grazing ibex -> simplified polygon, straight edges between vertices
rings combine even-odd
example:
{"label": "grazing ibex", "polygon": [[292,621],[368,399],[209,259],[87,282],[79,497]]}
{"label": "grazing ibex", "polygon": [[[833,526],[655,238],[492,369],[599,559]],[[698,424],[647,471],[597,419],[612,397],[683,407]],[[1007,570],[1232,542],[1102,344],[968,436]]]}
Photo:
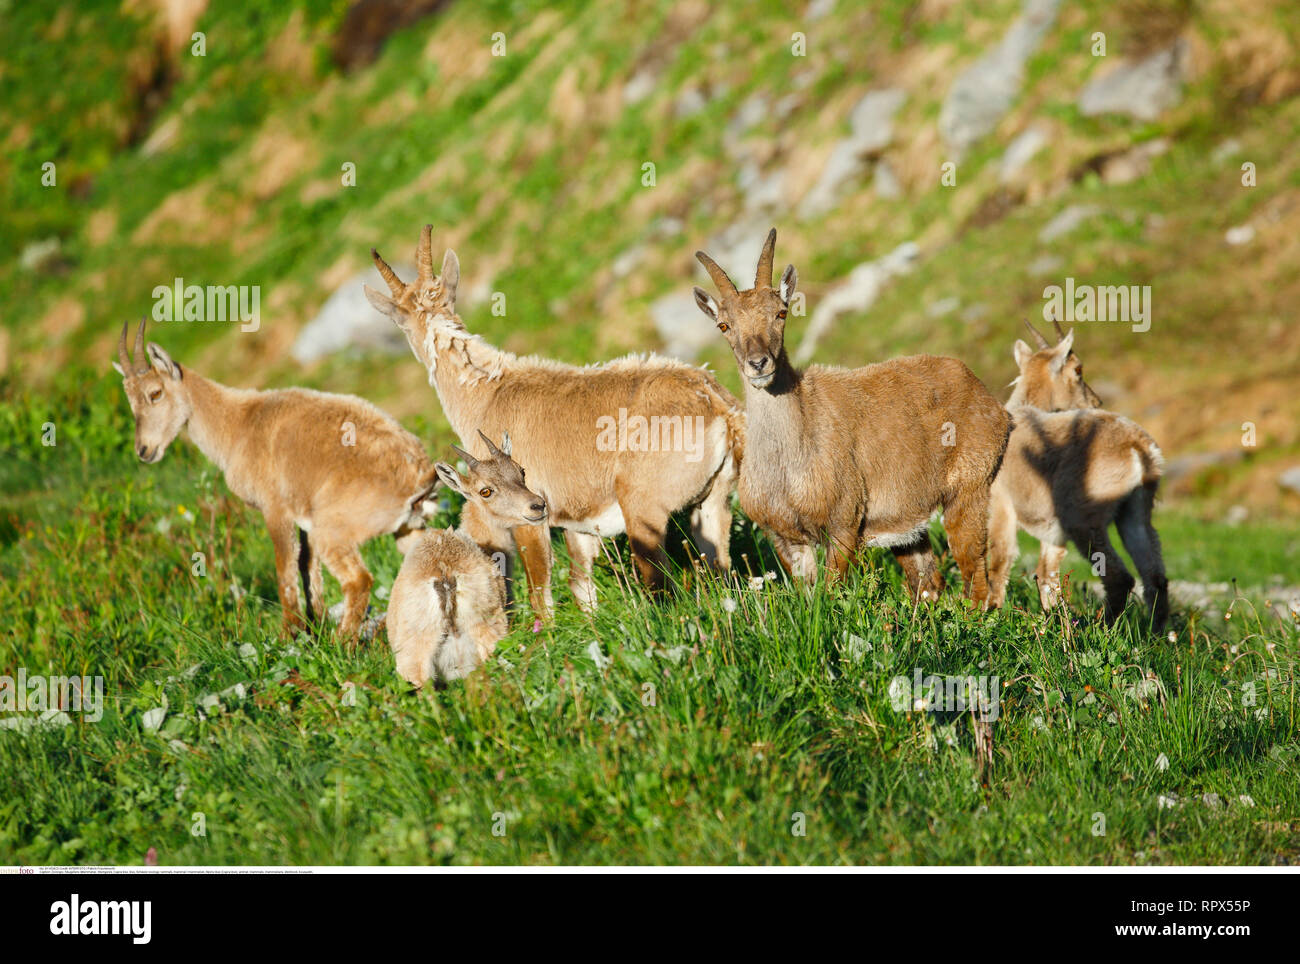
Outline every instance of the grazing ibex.
{"label": "grazing ibex", "polygon": [[862,546],[889,546],[901,564],[914,598],[931,598],[942,588],[929,538],[928,523],[933,510],[942,505],[950,545],[968,597],[982,606],[987,594],[986,549],[989,491],[1007,443],[1011,417],[964,364],[954,359],[930,356],[907,357],[852,370],[815,366],[798,372],[789,361],[784,343],[785,321],[798,276],[788,265],[777,288],[771,287],[776,229],[772,229],[761,253],[753,288],[739,292],[724,271],[703,251],[696,254],[719,289],[718,301],[696,286],[695,301],[726,337],[746,385],[747,442],[738,485],[741,506],[753,521],[770,532],[783,565],[796,577],[811,582],[815,577],[815,546],[828,539],[827,576],[841,575]]}
{"label": "grazing ibex", "polygon": [[1153,631],[1160,632],[1169,616],[1168,587],[1158,536],[1150,520],[1163,466],[1162,452],[1149,435],[1129,419],[1100,409],[1101,400],[1082,378],[1082,366],[1072,350],[1074,332],[1065,335],[1057,322],[1058,344],[1052,345],[1030,325],[1038,350],[1017,339],[1013,354],[1021,372],[1007,406],[1016,421],[1002,468],[994,484],[990,521],[990,563],[991,605],[1002,605],[1011,566],[1018,554],[1017,527],[1025,529],[1042,543],[1036,574],[1040,601],[1046,610],[1061,602],[1060,564],[1071,540],[1099,574],[1106,590],[1106,617],[1111,622],[1121,614],[1135,582],[1109,539],[1108,528],[1114,522],[1125,547],[1140,572]]}
{"label": "grazing ibex", "polygon": [[372,581],[357,548],[363,542],[386,533],[395,534],[402,549],[435,506],[424,503],[438,485],[436,473],[419,440],[386,414],[363,399],[296,388],[262,391],[229,388],[181,366],[154,342],[141,351],[145,325],[142,320],[130,355],[126,346],[127,328],[124,324],[114,368],[124,377],[124,388],[136,423],[135,452],[148,465],[161,461],[168,446],[187,425],[191,440],[223,473],[230,491],[263,512],[274,547],[284,632],[292,633],[301,626],[298,582],[300,573],[306,585],[307,622],[325,617],[321,562],[339,581],[346,601],[339,629],[344,636],[354,636],[365,613]]}
{"label": "grazing ibex", "polygon": [[[507,632],[505,581],[502,570],[465,531],[448,529],[424,531],[407,554],[392,587],[386,621],[389,640],[400,676],[419,687],[432,678],[438,683],[467,676],[493,652],[495,645]],[[506,433],[500,448],[482,435],[490,457],[480,460],[459,449],[454,449],[468,466],[465,478],[445,462],[435,465],[440,479],[484,515],[503,527],[540,524],[546,520],[547,508],[544,498],[526,488],[523,469],[511,459],[511,439]]]}
{"label": "grazing ibex", "polygon": [[508,430],[515,435],[519,461],[528,467],[530,482],[551,507],[549,523],[505,529],[470,505],[465,530],[490,551],[521,550],[534,613],[550,613],[551,525],[563,529],[571,558],[570,586],[579,605],[590,610],[597,602],[590,570],[602,538],[627,532],[641,580],[652,589],[661,585],[664,541],[671,513],[692,509],[692,532],[703,555],[718,568],[729,568],[730,513],[728,501],[743,450],[744,417],[735,400],[707,370],[665,358],[632,356],[585,368],[503,352],[467,331],[455,308],[460,265],[454,251],[446,251],[439,277],[433,273],[430,225],[422,229],[416,257],[418,278],[404,284],[374,249],[371,255],[393,298],[366,287],[365,294],[376,309],[390,317],[404,332],[417,359],[425,366],[448,421],[467,449],[485,452],[472,435],[480,427],[494,437]]}

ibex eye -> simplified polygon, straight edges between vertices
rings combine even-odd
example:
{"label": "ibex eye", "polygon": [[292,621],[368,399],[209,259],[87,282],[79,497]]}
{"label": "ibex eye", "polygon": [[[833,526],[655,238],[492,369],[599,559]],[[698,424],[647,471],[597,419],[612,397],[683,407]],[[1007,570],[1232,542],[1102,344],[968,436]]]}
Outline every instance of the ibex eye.
{"label": "ibex eye", "polygon": [[726,333],[729,329],[729,325],[725,323],[719,323],[718,327],[721,332]]}
{"label": "ibex eye", "polygon": [[777,313],[778,319],[785,319],[787,316],[787,311],[783,309]]}
{"label": "ibex eye", "polygon": [[480,493],[479,493],[482,498],[489,498],[492,494],[492,489],[487,487],[480,489]]}
{"label": "ibex eye", "polygon": [[148,397],[151,403],[156,403],[160,399],[163,394],[161,390],[157,390],[157,391],[150,393]]}

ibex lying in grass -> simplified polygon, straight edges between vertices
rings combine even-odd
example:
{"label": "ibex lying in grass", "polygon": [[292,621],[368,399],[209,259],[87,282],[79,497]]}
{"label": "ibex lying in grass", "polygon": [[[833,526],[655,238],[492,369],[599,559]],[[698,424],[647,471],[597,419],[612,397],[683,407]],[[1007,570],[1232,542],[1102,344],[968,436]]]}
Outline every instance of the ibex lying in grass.
{"label": "ibex lying in grass", "polygon": [[[370,303],[402,328],[417,359],[426,367],[447,419],[467,449],[485,452],[473,436],[480,427],[494,437],[511,430],[532,484],[551,507],[549,524],[563,529],[571,558],[570,585],[578,604],[589,610],[597,602],[590,570],[602,538],[626,532],[642,581],[652,589],[662,584],[663,542],[671,513],[692,509],[692,530],[700,550],[717,568],[729,568],[730,514],[728,501],[743,449],[744,420],[735,400],[707,370],[664,358],[631,356],[601,365],[579,367],[503,352],[467,331],[455,308],[460,265],[454,251],[446,251],[439,278],[432,272],[431,225],[424,226],[417,251],[418,278],[405,285],[374,249],[371,254],[393,297],[365,288]],[[548,524],[502,528],[471,505],[465,528],[488,551],[509,551],[516,543],[523,557],[532,607],[538,615],[549,613],[552,604],[549,585],[552,556]]]}
{"label": "ibex lying in grass", "polygon": [[1106,590],[1106,617],[1113,622],[1122,612],[1135,581],[1109,540],[1108,529],[1112,521],[1139,571],[1154,631],[1161,631],[1168,617],[1168,585],[1157,534],[1150,520],[1163,465],[1162,453],[1151,437],[1131,420],[1099,409],[1102,401],[1083,380],[1081,364],[1072,351],[1073,333],[1063,334],[1057,322],[1058,344],[1052,346],[1031,326],[1038,350],[1018,339],[1013,352],[1021,372],[1007,406],[1016,421],[1002,469],[994,483],[990,523],[990,576],[992,605],[1002,605],[1011,566],[1018,553],[1017,526],[1038,538],[1042,546],[1036,574],[1041,603],[1046,610],[1061,601],[1060,565],[1070,540],[1099,572]]}
{"label": "ibex lying in grass", "polygon": [[284,632],[300,629],[298,574],[306,584],[307,622],[324,617],[322,563],[337,577],[346,598],[340,633],[353,637],[365,613],[372,581],[358,550],[359,544],[386,532],[398,536],[400,549],[424,522],[425,502],[437,486],[437,475],[418,439],[364,399],[294,388],[269,392],[228,388],[174,362],[162,348],[152,343],[141,353],[145,324],[142,320],[130,356],[126,346],[127,328],[124,324],[114,368],[120,373],[136,424],[135,451],[149,465],[161,460],[168,446],[187,425],[193,442],[223,473],[230,491],[263,512],[274,547]]}
{"label": "ibex lying in grass", "polygon": [[798,372],[788,359],[784,343],[785,318],[797,278],[794,266],[787,266],[776,289],[771,286],[776,229],[771,230],[761,253],[753,288],[739,292],[723,270],[703,252],[696,253],[721,293],[718,302],[697,286],[695,301],[726,337],[746,384],[747,443],[739,481],[740,502],[747,515],[771,534],[782,562],[796,578],[815,579],[815,545],[829,539],[828,576],[841,575],[862,546],[889,546],[901,564],[914,598],[937,596],[942,586],[929,540],[928,522],[933,509],[942,505],[949,542],[968,597],[982,606],[987,594],[986,549],[989,491],[1007,443],[1011,417],[964,364],[954,359],[929,356],[902,358],[853,370],[816,366]]}
{"label": "ibex lying in grass", "polygon": [[[483,662],[508,630],[505,608],[506,592],[503,572],[464,530],[425,530],[407,554],[392,588],[386,624],[399,675],[418,687],[431,678],[438,682],[465,677]],[[523,470],[510,458],[511,442],[508,433],[499,449],[483,435],[490,457],[480,460],[457,448],[469,471],[463,479],[448,463],[437,463],[438,478],[481,513],[503,527],[544,523],[548,509],[543,498],[526,488]]]}

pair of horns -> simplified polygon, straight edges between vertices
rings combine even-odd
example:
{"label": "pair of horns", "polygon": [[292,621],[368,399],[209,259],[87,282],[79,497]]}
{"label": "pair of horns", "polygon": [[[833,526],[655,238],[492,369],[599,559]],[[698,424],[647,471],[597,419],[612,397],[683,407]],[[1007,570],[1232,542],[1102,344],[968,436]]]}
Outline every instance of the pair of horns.
{"label": "pair of horns", "polygon": [[[488,448],[490,458],[494,459],[504,456],[508,457],[510,453],[510,442],[508,432],[503,435],[503,447],[498,448],[491,439],[478,429],[478,434]],[[451,449],[465,462],[471,470],[481,462],[465,451],[452,444]]]}
{"label": "pair of horns", "polygon": [[[1036,344],[1039,349],[1043,349],[1052,347],[1043,335],[1030,323],[1028,319],[1025,319],[1025,324],[1034,339]],[[1053,318],[1052,322],[1054,326],[1058,343],[1065,338],[1065,333],[1062,328],[1058,319]]]}
{"label": "pair of horns", "polygon": [[[432,224],[424,224],[417,248],[416,262],[419,282],[424,283],[434,280],[434,271],[432,260]],[[399,298],[408,288],[379,254],[376,249],[372,247],[371,255],[377,269],[389,287],[392,295]]]}
{"label": "pair of horns", "polygon": [[129,323],[124,322],[118,346],[118,358],[121,369],[124,374],[145,374],[149,369],[149,365],[145,356],[143,338],[147,319],[142,319],[138,329],[131,352],[128,356],[126,343]]}
{"label": "pair of horns", "polygon": [[[774,252],[776,237],[776,229],[772,228],[767,237],[760,255],[753,287],[771,287],[773,278]],[[723,296],[738,294],[737,288],[720,266],[703,251],[696,251],[696,257],[705,268]]]}

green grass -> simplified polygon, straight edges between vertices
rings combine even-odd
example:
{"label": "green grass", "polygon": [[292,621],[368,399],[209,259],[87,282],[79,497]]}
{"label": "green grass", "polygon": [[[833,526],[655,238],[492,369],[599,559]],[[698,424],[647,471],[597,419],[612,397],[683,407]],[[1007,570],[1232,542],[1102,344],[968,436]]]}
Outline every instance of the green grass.
{"label": "green grass", "polygon": [[[163,864],[400,863],[862,863],[1270,864],[1300,856],[1295,664],[1300,640],[1257,607],[1239,603],[1233,614],[1175,611],[1176,643],[1148,637],[1135,610],[1111,630],[1097,623],[1077,586],[1073,617],[1041,615],[1024,578],[1015,579],[1008,611],[974,615],[951,596],[932,609],[909,606],[892,562],[878,555],[846,584],[804,595],[776,579],[760,590],[677,571],[675,598],[657,603],[629,584],[625,545],[613,544],[597,575],[603,607],[589,619],[560,587],[556,622],[536,634],[526,613],[483,670],[441,692],[413,693],[397,678],[383,641],[351,653],[333,639],[279,639],[271,549],[257,513],[233,499],[199,453],[182,439],[156,468],[139,465],[130,452],[131,419],[116,379],[75,372],[42,401],[7,383],[0,392],[0,426],[8,453],[0,480],[0,671],[105,677],[104,719],[0,730],[0,863],[139,863],[152,846]],[[1159,518],[1174,579],[1190,566],[1252,586],[1269,582],[1273,560],[1294,562],[1296,531],[1221,529]],[[895,710],[890,680],[922,674],[999,676],[1002,695],[991,766],[979,771],[969,713]],[[738,516],[733,534],[741,576],[773,567],[766,541]],[[378,587],[390,586],[400,559],[389,539],[365,548]],[[39,444],[43,422],[63,426],[53,448]],[[165,707],[160,731],[145,728],[145,713]],[[206,578],[192,576],[193,552],[205,554]],[[1217,794],[1222,810],[1199,801],[1199,794]]]}

